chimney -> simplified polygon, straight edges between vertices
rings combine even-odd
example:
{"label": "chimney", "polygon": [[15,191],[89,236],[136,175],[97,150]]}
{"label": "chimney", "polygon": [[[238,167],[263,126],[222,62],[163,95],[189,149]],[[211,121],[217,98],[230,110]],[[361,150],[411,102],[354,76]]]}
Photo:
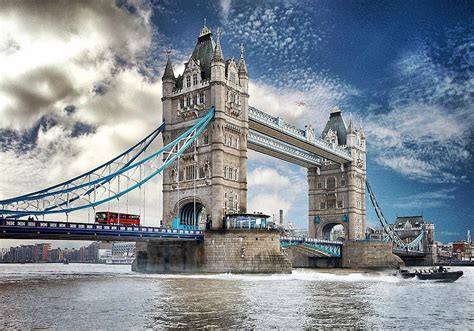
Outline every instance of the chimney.
{"label": "chimney", "polygon": [[283,210],[280,209],[279,212],[279,220],[280,226],[283,226]]}

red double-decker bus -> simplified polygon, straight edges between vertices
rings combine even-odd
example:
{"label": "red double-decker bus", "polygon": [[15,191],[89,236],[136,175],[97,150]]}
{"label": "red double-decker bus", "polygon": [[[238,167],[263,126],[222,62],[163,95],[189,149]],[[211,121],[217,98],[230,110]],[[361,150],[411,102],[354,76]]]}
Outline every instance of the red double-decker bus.
{"label": "red double-decker bus", "polygon": [[97,212],[95,215],[95,222],[101,224],[112,224],[133,225],[140,225],[140,216],[138,215],[129,214],[106,211],[104,212]]}

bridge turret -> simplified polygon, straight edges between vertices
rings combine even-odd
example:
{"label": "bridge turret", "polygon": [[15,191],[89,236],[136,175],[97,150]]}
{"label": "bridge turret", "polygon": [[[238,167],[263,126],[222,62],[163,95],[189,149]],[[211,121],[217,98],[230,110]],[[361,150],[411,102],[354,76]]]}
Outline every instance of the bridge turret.
{"label": "bridge turret", "polygon": [[162,86],[163,94],[162,94],[164,98],[171,96],[172,92],[175,87],[176,83],[176,79],[173,70],[172,64],[170,58],[170,54],[168,54],[168,57],[165,69],[162,77],[162,81],[163,85]]}
{"label": "bridge turret", "polygon": [[226,80],[226,71],[224,58],[223,53],[220,42],[220,28],[217,31],[217,39],[216,44],[214,48],[211,63],[211,97],[212,103],[216,108],[217,112],[225,110]]}
{"label": "bridge turret", "polygon": [[244,93],[248,93],[248,83],[249,79],[248,72],[244,56],[244,47],[242,43],[240,46],[240,59],[238,65],[238,72],[239,76],[240,84]]}

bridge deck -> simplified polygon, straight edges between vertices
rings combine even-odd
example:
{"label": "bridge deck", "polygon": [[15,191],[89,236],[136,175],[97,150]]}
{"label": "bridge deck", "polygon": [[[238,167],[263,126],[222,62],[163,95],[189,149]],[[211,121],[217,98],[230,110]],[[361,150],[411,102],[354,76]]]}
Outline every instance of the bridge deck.
{"label": "bridge deck", "polygon": [[43,239],[66,240],[89,240],[94,241],[98,240],[115,241],[131,241],[154,240],[203,240],[204,236],[201,230],[182,230],[159,227],[96,224],[84,223],[61,222],[41,221],[31,221],[14,219],[4,219],[0,221],[0,238],[7,239]]}

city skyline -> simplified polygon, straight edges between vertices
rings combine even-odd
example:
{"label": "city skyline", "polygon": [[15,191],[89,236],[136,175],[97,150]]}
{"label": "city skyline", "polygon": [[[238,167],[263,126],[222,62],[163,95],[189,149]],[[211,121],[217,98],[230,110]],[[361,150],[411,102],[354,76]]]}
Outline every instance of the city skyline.
{"label": "city skyline", "polygon": [[[472,156],[473,104],[468,92],[474,86],[468,68],[470,63],[468,45],[473,42],[472,23],[468,15],[469,2],[419,4],[381,3],[377,6],[320,2],[284,2],[254,3],[223,1],[218,3],[190,2],[143,4],[136,6],[121,2],[60,4],[49,2],[38,3],[34,6],[7,6],[1,14],[2,34],[0,57],[3,90],[0,94],[0,154],[4,175],[0,181],[0,197],[5,198],[50,185],[84,171],[108,159],[137,141],[161,122],[161,76],[166,58],[165,49],[171,49],[175,72],[180,73],[189,57],[205,17],[213,32],[221,25],[224,56],[239,56],[239,44],[243,42],[250,75],[250,104],[275,116],[280,116],[300,127],[310,124],[320,133],[333,106],[339,105],[346,120],[363,126],[368,136],[368,177],[387,217],[393,222],[397,216],[422,214],[436,225],[437,240],[447,242],[462,238],[473,223],[469,194],[472,190]],[[304,169],[251,152],[249,156],[249,211],[262,211],[275,215],[280,208],[300,227],[307,227],[306,174]],[[46,27],[33,19],[60,17],[67,8],[72,20],[58,19]],[[368,212],[369,224],[376,225],[374,213]],[[29,27],[21,23],[31,19]]]}

